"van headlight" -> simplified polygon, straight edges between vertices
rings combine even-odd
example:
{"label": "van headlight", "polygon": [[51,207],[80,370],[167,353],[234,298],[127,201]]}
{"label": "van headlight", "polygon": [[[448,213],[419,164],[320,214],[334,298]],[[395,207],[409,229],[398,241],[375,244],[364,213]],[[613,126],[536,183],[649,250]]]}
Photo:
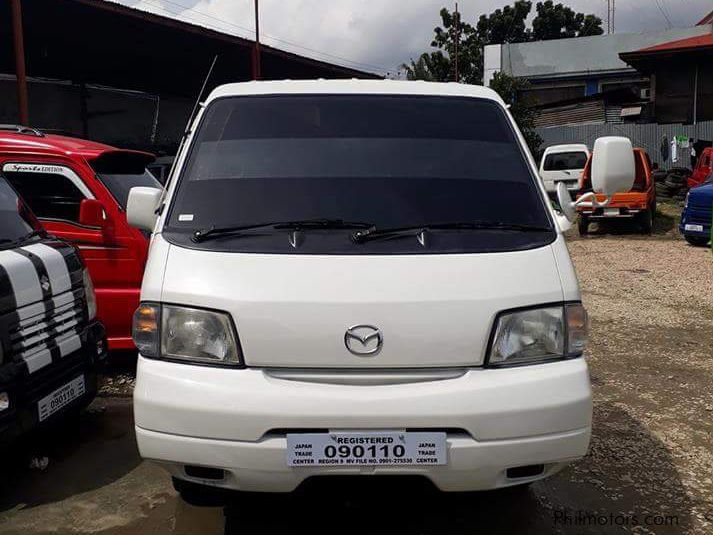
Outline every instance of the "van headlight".
{"label": "van headlight", "polygon": [[501,313],[497,320],[491,345],[487,364],[491,366],[512,366],[530,364],[580,356],[584,351],[588,334],[588,316],[581,302]]}
{"label": "van headlight", "polygon": [[88,321],[95,319],[97,312],[97,305],[95,292],[89,271],[86,267],[83,271],[83,283],[85,291],[85,295],[87,307]]}
{"label": "van headlight", "polygon": [[232,322],[228,314],[221,312],[177,306],[142,303],[134,314],[133,327],[133,339],[142,356],[228,366],[241,364],[241,357]]}

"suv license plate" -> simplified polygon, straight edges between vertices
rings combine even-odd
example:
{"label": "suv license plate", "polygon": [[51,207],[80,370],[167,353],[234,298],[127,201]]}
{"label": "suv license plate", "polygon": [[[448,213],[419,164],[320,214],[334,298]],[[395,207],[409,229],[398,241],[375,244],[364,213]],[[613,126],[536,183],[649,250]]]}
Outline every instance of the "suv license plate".
{"label": "suv license plate", "polygon": [[40,422],[50,417],[51,415],[60,410],[74,400],[82,396],[85,392],[85,383],[84,376],[81,375],[38,401],[38,413]]}
{"label": "suv license plate", "polygon": [[704,228],[703,229],[703,225],[691,224],[686,224],[684,228],[685,228],[686,231],[694,231],[703,232]]}
{"label": "suv license plate", "polygon": [[399,431],[367,432],[353,432],[341,432],[298,434],[287,434],[287,465],[295,467],[324,466],[410,466],[447,465],[446,432],[403,432]]}

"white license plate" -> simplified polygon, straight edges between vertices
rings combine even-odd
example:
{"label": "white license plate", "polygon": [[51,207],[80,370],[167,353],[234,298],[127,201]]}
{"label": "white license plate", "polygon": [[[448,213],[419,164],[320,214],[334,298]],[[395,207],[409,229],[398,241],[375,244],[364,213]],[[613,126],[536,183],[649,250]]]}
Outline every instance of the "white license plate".
{"label": "white license plate", "polygon": [[46,419],[67,405],[72,401],[82,396],[85,392],[85,380],[83,374],[38,401],[38,413],[40,422]]}
{"label": "white license plate", "polygon": [[410,466],[447,465],[446,432],[405,432],[395,431],[373,432],[353,432],[287,434],[287,465],[297,467],[322,466]]}
{"label": "white license plate", "polygon": [[703,229],[703,225],[690,224],[686,224],[685,226],[685,230],[688,231],[692,231],[703,232],[704,228]]}
{"label": "white license plate", "polygon": [[604,211],[604,215],[607,216],[619,216],[620,214],[620,210],[616,208],[608,208],[610,209],[605,208]]}

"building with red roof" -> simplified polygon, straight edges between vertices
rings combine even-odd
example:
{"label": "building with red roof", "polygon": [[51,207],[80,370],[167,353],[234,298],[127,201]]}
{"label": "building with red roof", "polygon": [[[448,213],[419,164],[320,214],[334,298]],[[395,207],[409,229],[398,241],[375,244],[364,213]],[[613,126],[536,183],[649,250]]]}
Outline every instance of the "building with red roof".
{"label": "building with red roof", "polygon": [[[713,56],[713,31],[704,34],[687,38],[664,42],[629,52],[621,53],[620,58],[629,65],[651,79],[651,99],[656,121],[660,123],[697,123],[701,121],[713,120]],[[713,18],[713,12],[701,21],[700,25],[711,24],[705,21]]]}

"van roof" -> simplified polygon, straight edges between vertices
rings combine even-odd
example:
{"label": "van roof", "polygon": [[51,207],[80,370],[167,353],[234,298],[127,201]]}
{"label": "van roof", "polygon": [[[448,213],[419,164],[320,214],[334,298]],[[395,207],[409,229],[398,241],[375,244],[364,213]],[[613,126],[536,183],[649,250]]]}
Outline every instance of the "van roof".
{"label": "van roof", "polygon": [[503,101],[496,92],[487,87],[455,83],[443,83],[419,81],[384,80],[325,80],[302,80],[258,81],[226,84],[218,87],[209,95],[207,102],[223,97],[247,95],[290,94],[370,94],[393,95],[450,96],[474,97],[492,100],[504,105]]}
{"label": "van roof", "polygon": [[101,156],[110,153],[125,153],[144,157],[151,162],[155,157],[149,153],[121,149],[101,143],[83,139],[53,134],[37,135],[31,135],[9,131],[0,131],[0,152],[29,153],[44,155],[59,155],[71,158],[80,157],[89,161],[96,160]]}
{"label": "van roof", "polygon": [[555,145],[545,148],[545,154],[559,153],[566,152],[573,152],[580,151],[589,152],[587,145],[583,144],[563,144],[559,145]]}

